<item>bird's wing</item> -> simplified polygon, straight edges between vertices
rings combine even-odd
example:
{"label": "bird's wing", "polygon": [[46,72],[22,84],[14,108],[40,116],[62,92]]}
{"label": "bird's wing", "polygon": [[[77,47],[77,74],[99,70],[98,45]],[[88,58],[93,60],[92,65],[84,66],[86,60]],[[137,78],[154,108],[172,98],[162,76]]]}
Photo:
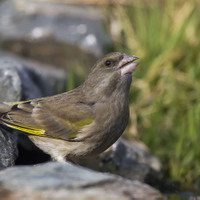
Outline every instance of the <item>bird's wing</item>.
{"label": "bird's wing", "polygon": [[66,140],[71,141],[79,141],[84,137],[79,134],[79,131],[83,126],[88,125],[93,122],[94,118],[93,105],[89,105],[82,102],[71,103],[69,104],[62,102],[57,101],[52,107],[50,102],[43,101],[43,98],[38,100],[29,101],[23,102],[17,102],[17,104],[12,104],[10,111],[0,114],[0,122],[12,128],[20,130],[25,132],[29,134]]}

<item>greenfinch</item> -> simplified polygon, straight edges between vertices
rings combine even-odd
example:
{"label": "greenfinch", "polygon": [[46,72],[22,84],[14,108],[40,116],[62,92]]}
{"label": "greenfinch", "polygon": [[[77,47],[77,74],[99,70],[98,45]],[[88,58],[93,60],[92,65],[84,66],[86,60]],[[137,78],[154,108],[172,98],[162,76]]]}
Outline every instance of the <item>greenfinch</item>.
{"label": "greenfinch", "polygon": [[87,157],[101,153],[109,147],[120,137],[127,125],[129,117],[129,91],[132,79],[132,75],[139,63],[133,62],[139,58],[133,56],[129,56],[123,53],[115,52],[107,55],[97,61],[92,70],[83,84],[73,90],[60,94],[44,98],[35,99],[22,102],[4,102],[0,104],[0,123],[9,127],[25,132],[35,145],[51,156],[55,161],[65,162],[66,160],[73,161],[74,159]]}

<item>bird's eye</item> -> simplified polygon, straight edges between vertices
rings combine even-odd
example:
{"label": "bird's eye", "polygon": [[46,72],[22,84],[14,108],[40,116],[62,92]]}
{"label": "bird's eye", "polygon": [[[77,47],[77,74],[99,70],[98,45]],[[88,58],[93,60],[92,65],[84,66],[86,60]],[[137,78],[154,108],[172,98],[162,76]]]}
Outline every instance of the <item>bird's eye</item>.
{"label": "bird's eye", "polygon": [[106,60],[105,63],[106,66],[110,66],[111,65],[111,61],[110,60]]}

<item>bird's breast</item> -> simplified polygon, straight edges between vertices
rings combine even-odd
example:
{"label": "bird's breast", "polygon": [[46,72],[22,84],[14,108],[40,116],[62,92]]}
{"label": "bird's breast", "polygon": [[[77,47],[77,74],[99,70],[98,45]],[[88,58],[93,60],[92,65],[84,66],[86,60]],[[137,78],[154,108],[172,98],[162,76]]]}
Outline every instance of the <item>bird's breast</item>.
{"label": "bird's breast", "polygon": [[129,111],[128,104],[121,102],[103,102],[101,103],[97,103],[95,106],[95,118],[94,122],[90,125],[84,128],[84,131],[87,132],[87,136],[88,136],[85,140],[85,142],[92,143],[91,154],[95,154],[103,152],[105,150],[113,144],[122,134],[127,125],[129,116]]}

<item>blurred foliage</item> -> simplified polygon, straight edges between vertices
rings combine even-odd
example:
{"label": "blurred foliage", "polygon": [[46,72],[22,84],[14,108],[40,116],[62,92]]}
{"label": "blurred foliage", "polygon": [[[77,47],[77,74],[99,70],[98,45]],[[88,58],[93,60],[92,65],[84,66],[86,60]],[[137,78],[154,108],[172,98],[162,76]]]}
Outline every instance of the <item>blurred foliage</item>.
{"label": "blurred foliage", "polygon": [[166,0],[149,1],[143,0],[133,0],[128,6],[124,7],[116,4],[109,7],[110,31],[113,37],[116,51],[124,52],[130,55],[135,55],[141,58],[139,67],[134,74],[130,97],[130,105],[131,113],[129,130],[128,128],[129,137],[138,137],[145,142],[152,152],[158,156],[161,160],[164,168],[172,180],[180,181],[187,185],[191,184],[200,174],[200,149],[199,145],[200,137],[200,81],[200,58],[199,54],[200,50],[200,6],[197,1],[177,0],[172,1]]}

